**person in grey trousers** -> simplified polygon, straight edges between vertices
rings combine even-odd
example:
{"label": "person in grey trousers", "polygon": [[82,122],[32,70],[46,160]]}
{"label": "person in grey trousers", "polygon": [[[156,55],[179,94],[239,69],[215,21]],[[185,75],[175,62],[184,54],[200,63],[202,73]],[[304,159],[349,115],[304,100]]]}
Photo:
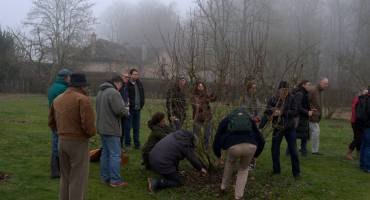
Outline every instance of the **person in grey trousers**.
{"label": "person in grey trousers", "polygon": [[312,90],[311,90],[309,94],[310,108],[314,111],[312,115],[309,119],[309,127],[311,136],[312,148],[312,155],[321,155],[323,154],[319,152],[320,134],[320,128],[319,123],[321,119],[322,115],[322,92],[326,89],[328,88],[329,84],[328,78],[321,78],[317,86]]}

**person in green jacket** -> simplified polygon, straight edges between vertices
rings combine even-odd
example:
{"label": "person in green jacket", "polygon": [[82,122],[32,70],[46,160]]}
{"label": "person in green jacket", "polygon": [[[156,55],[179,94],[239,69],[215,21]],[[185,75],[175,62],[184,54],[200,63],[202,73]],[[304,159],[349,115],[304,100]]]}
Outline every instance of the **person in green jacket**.
{"label": "person in green jacket", "polygon": [[[70,75],[73,73],[69,70],[64,68],[65,69],[62,69],[58,72],[55,80],[48,90],[48,98],[49,110],[55,98],[66,91],[67,88],[70,81]],[[58,147],[58,133],[52,130],[52,140],[51,145],[52,143],[51,164],[51,178],[59,178],[60,176],[59,164]]]}
{"label": "person in green jacket", "polygon": [[172,127],[166,124],[165,114],[161,112],[157,112],[152,116],[151,120],[148,121],[148,126],[151,130],[151,132],[146,143],[145,144],[142,150],[142,155],[143,163],[142,163],[145,167],[146,169],[150,169],[149,162],[149,154],[152,149],[155,145],[159,141],[170,133],[176,131]]}

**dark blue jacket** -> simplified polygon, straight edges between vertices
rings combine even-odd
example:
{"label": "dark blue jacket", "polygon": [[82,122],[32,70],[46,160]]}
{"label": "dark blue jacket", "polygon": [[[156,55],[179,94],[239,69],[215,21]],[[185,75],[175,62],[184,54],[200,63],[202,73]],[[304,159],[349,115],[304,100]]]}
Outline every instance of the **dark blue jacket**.
{"label": "dark blue jacket", "polygon": [[254,157],[258,157],[261,153],[264,147],[265,142],[263,137],[259,130],[258,130],[256,125],[254,121],[251,119],[252,127],[253,131],[251,132],[246,131],[230,132],[228,130],[229,117],[225,117],[219,124],[219,125],[215,138],[214,142],[213,147],[214,152],[217,157],[221,157],[221,149],[222,149],[226,150],[232,146],[243,143],[246,143],[255,144],[257,147]]}

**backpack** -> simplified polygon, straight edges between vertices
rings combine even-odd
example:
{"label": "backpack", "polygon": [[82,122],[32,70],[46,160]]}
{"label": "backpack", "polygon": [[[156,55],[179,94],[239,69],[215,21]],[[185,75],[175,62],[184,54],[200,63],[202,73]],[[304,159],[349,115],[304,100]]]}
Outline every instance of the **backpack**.
{"label": "backpack", "polygon": [[358,102],[355,107],[355,111],[356,121],[357,122],[361,124],[366,123],[368,123],[370,118],[369,117],[369,100],[370,100],[368,95],[361,95],[363,96],[359,96]]}
{"label": "backpack", "polygon": [[229,114],[228,132],[247,131],[252,131],[252,124],[250,115],[246,108],[237,108]]}

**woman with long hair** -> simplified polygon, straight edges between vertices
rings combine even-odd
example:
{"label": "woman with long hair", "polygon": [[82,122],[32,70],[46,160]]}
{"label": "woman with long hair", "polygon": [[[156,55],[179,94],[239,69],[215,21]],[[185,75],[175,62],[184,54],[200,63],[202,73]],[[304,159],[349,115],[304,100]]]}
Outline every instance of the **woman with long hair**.
{"label": "woman with long hair", "polygon": [[204,143],[205,147],[208,147],[209,141],[209,139],[211,135],[211,129],[212,113],[210,105],[210,102],[212,102],[216,100],[216,98],[213,94],[209,94],[205,85],[204,82],[198,81],[197,81],[192,92],[192,96],[191,100],[193,111],[193,121],[194,119],[193,132],[199,137],[203,128],[204,134]]}

